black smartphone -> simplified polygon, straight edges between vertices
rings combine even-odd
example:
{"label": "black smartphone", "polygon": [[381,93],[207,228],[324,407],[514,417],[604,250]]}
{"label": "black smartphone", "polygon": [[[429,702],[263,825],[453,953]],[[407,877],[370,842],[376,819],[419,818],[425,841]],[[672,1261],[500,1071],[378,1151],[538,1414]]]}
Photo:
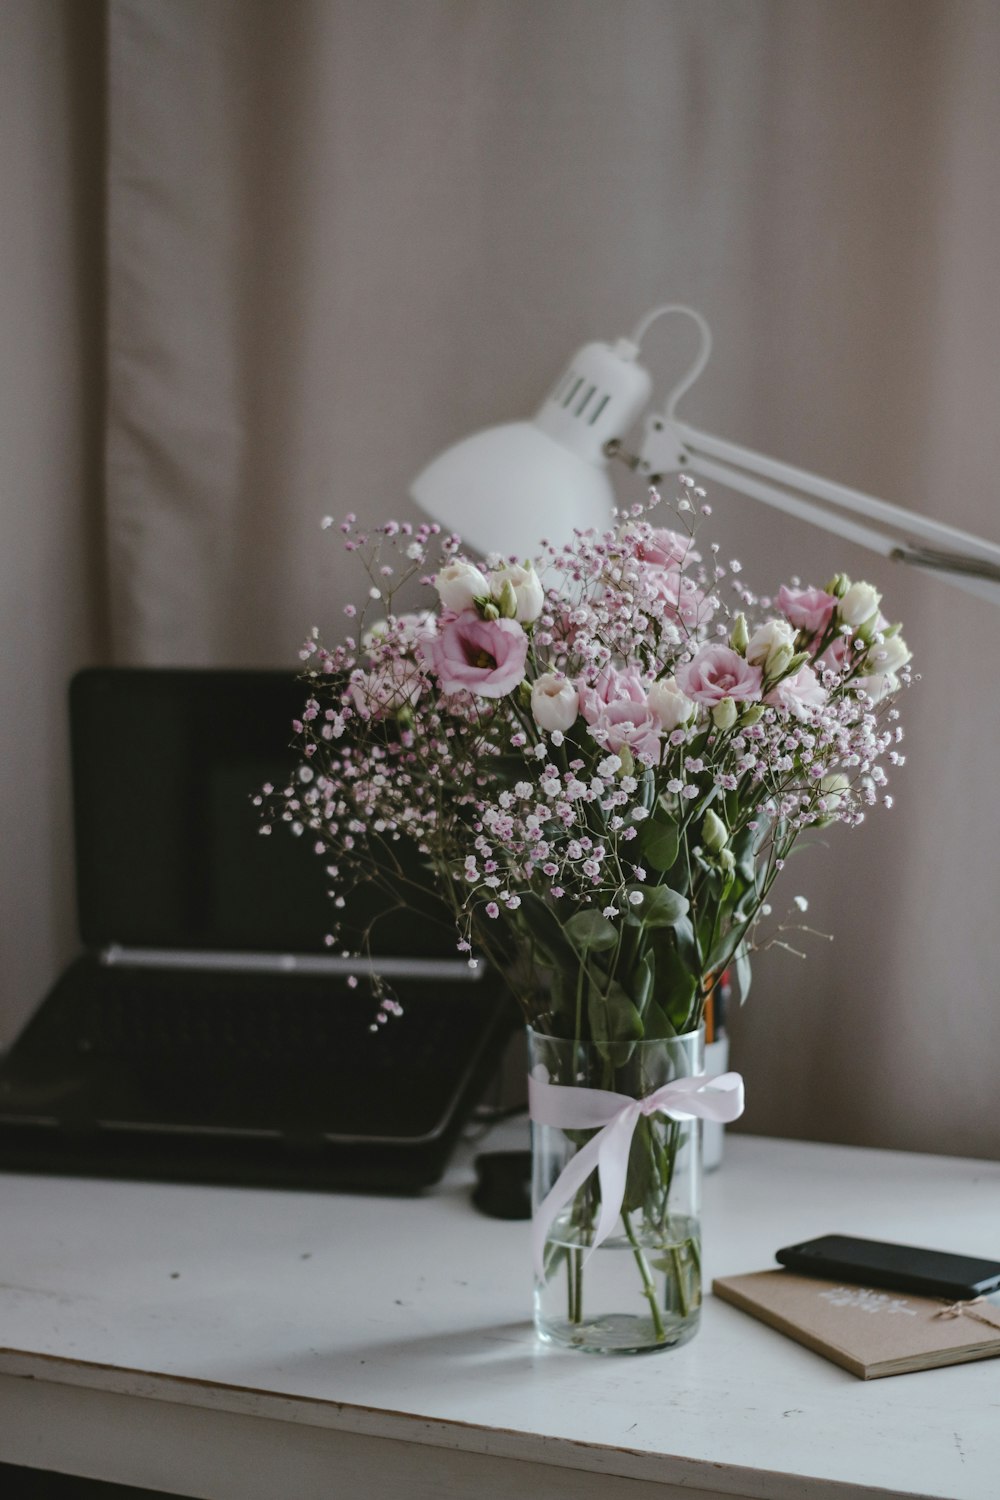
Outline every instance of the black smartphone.
{"label": "black smartphone", "polygon": [[969,1300],[1000,1290],[1000,1262],[908,1246],[837,1235],[828,1235],[778,1250],[775,1257],[782,1266],[798,1273],[870,1286],[958,1300]]}

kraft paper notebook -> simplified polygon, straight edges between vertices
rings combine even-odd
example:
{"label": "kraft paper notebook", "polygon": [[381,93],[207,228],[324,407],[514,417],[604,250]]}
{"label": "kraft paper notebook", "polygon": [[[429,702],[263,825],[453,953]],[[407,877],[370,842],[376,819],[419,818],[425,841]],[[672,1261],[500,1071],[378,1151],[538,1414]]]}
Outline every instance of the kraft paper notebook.
{"label": "kraft paper notebook", "polygon": [[718,1279],[712,1285],[715,1294],[861,1378],[872,1379],[1000,1355],[1000,1305],[989,1299],[957,1303],[805,1277],[780,1269]]}

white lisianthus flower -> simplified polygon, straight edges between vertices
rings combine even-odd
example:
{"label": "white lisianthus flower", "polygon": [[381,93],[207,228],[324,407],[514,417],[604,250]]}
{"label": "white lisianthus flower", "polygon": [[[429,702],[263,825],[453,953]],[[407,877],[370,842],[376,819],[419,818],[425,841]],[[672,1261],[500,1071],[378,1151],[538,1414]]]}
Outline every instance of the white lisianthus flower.
{"label": "white lisianthus flower", "polygon": [[865,669],[875,674],[894,674],[911,659],[912,654],[901,636],[895,634],[870,647],[865,659]]}
{"label": "white lisianthus flower", "polygon": [[563,676],[551,672],[540,675],[533,684],[531,691],[531,712],[540,729],[550,732],[557,731],[565,732],[571,728],[577,718],[579,706],[579,694],[571,682]]}
{"label": "white lisianthus flower", "polygon": [[795,633],[792,626],[785,620],[771,619],[756,629],[749,639],[745,653],[745,658],[749,664],[763,666],[766,674],[770,675],[777,662],[783,658],[784,664],[790,661],[793,653]]}
{"label": "white lisianthus flower", "polygon": [[356,709],[362,718],[378,718],[384,714],[415,706],[423,691],[423,681],[418,667],[413,663],[400,658],[391,660],[360,676],[350,684],[349,690]]}
{"label": "white lisianthus flower", "polygon": [[504,565],[490,575],[490,592],[493,600],[499,602],[508,584],[513,591],[515,606],[513,617],[521,624],[533,623],[539,616],[544,606],[544,590],[532,562],[528,561],[523,565],[514,564]]}
{"label": "white lisianthus flower", "polygon": [[437,573],[433,581],[443,605],[457,614],[474,607],[475,598],[490,597],[490,586],[485,576],[478,567],[467,561],[457,560],[448,564]]}
{"label": "white lisianthus flower", "polygon": [[671,677],[655,683],[649,690],[647,697],[648,704],[660,722],[665,732],[670,732],[691,719],[696,711],[696,704],[679,689],[674,678]]}
{"label": "white lisianthus flower", "polygon": [[850,685],[857,691],[866,693],[876,704],[899,691],[901,684],[895,673],[887,672],[878,672],[873,674],[852,679]]}
{"label": "white lisianthus flower", "polygon": [[849,587],[837,605],[837,616],[842,623],[855,627],[861,626],[875,614],[881,601],[881,594],[871,585],[865,582],[856,582]]}

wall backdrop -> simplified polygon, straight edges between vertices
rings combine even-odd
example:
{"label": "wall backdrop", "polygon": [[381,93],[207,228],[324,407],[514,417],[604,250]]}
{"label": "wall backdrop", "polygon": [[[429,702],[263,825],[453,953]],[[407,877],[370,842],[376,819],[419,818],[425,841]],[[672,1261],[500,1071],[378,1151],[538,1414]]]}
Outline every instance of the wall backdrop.
{"label": "wall backdrop", "polygon": [[[112,0],[107,7],[106,467],[101,523],[113,659],[119,662],[294,665],[300,639],[314,622],[333,632],[353,580],[320,517],[353,509],[364,519],[411,518],[407,481],[439,448],[473,428],[530,413],[578,343],[627,333],[645,310],[668,299],[695,305],[712,323],[717,353],[681,411],[695,425],[983,535],[996,535],[1000,452],[996,368],[1000,334],[995,248],[1000,239],[1000,10],[988,0],[249,0]],[[1000,1151],[1000,1027],[996,936],[999,611],[928,576],[915,576],[720,490],[712,495],[714,534],[763,592],[793,573],[819,583],[838,568],[878,583],[906,630],[922,679],[904,699],[907,764],[894,780],[895,808],[801,856],[788,893],[809,896],[811,922],[836,938],[812,943],[807,962],[774,952],[758,961],[751,1000],[734,1022],[734,1059],[749,1079],[747,1130],[995,1157]],[[662,393],[692,355],[688,331],[662,322],[644,346]],[[35,917],[5,849],[5,910],[28,927]],[[48,938],[31,949],[39,987],[62,953]],[[8,1025],[33,999],[22,990],[5,1000]],[[46,663],[51,703],[63,689],[57,662]],[[29,730],[7,730],[23,755]]]}

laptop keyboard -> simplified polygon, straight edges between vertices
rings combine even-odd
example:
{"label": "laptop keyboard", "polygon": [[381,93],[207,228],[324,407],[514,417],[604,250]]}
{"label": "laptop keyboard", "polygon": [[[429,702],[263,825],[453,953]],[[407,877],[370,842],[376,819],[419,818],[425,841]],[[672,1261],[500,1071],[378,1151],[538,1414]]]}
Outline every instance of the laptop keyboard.
{"label": "laptop keyboard", "polygon": [[341,979],[330,981],[315,978],[120,969],[103,972],[93,994],[53,1012],[49,1044],[57,1040],[61,1050],[118,1059],[215,1057],[274,1065],[363,1058],[365,1066],[391,1070],[406,1059],[410,1066],[425,1066],[445,1044],[453,1026],[462,1030],[459,1001],[453,1014],[450,1006],[428,1002],[432,996],[417,996],[402,1015],[371,1031],[377,1003],[367,990],[350,991]]}
{"label": "laptop keyboard", "polygon": [[472,1074],[487,1064],[501,1012],[495,986],[410,979],[398,981],[404,1014],[371,1031],[377,1003],[365,984],[352,991],[342,977],[111,967],[84,962],[66,974],[14,1047],[0,1075],[0,1122],[21,1115],[58,1120],[84,1130],[96,1123],[107,1128],[272,1132],[301,1136],[352,1139],[424,1139],[443,1127]]}

